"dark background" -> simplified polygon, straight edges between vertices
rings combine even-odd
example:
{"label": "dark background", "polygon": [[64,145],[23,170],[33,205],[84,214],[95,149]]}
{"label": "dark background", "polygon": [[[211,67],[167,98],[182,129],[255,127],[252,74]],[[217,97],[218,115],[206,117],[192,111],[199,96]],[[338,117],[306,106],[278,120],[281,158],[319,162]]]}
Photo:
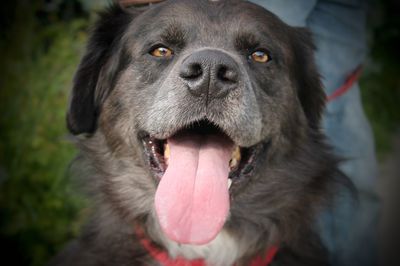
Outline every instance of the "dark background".
{"label": "dark background", "polygon": [[[0,8],[0,218],[0,248],[3,262],[8,257],[14,261],[13,265],[42,265],[52,256],[70,239],[77,235],[80,226],[85,218],[86,201],[70,179],[72,175],[69,170],[69,165],[77,151],[69,141],[65,125],[65,113],[69,91],[75,69],[83,52],[88,30],[96,16],[95,12],[107,1],[85,0],[18,0],[16,1],[2,1]],[[398,194],[399,190],[394,188],[399,173],[393,168],[400,162],[400,132],[400,0],[381,0],[372,2],[368,27],[370,34],[370,54],[365,66],[361,84],[364,106],[372,124],[376,138],[377,150],[383,174],[379,177],[379,189],[384,199],[385,207],[384,224],[389,226],[395,208],[391,208],[394,199],[390,195]],[[392,232],[392,227],[383,226],[385,232]]]}

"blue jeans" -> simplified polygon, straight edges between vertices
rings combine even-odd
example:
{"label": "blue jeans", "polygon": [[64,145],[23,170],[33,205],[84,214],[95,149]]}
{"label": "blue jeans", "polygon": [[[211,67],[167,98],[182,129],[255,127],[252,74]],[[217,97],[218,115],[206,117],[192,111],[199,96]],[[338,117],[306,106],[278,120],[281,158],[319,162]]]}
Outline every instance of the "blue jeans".
{"label": "blue jeans", "polygon": [[[333,265],[363,266],[377,265],[377,240],[379,209],[379,200],[376,193],[377,165],[372,131],[363,111],[358,83],[354,85],[348,92],[328,103],[324,114],[323,127],[336,153],[347,160],[341,166],[342,171],[352,180],[359,192],[359,203],[357,204],[346,193],[339,195],[333,207],[321,214],[319,223],[321,227],[321,236],[332,255],[331,260]],[[277,15],[289,25],[305,27],[311,30],[317,48],[315,58],[327,95],[331,94],[344,83],[346,77],[364,61],[367,52],[366,41],[366,21],[367,1],[358,0],[253,0],[252,2],[259,4]]]}

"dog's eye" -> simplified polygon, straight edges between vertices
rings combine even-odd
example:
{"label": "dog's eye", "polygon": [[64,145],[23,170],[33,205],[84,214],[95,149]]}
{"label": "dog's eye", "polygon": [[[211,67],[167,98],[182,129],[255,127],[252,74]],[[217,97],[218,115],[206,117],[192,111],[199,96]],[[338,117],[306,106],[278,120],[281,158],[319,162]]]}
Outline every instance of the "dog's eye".
{"label": "dog's eye", "polygon": [[269,61],[270,59],[269,55],[265,52],[260,50],[254,52],[250,55],[250,59],[256,62],[263,63],[265,63]]}
{"label": "dog's eye", "polygon": [[150,53],[151,55],[155,57],[171,57],[173,55],[173,51],[170,49],[166,47],[161,47],[163,46],[153,49]]}

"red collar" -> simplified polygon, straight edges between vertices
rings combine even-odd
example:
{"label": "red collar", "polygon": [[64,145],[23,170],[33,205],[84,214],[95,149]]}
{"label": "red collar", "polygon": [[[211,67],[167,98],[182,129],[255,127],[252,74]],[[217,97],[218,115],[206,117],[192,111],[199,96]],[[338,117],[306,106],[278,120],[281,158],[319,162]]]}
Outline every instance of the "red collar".
{"label": "red collar", "polygon": [[[187,260],[181,257],[178,257],[174,259],[169,257],[168,253],[166,251],[162,250],[157,247],[147,238],[145,236],[143,232],[140,228],[136,228],[136,233],[142,245],[150,255],[153,259],[160,263],[160,265],[165,266],[206,266],[205,261],[201,259],[191,260]],[[275,256],[278,250],[278,246],[273,246],[267,250],[265,257],[258,256],[253,259],[249,265],[250,266],[267,266],[271,263]]]}

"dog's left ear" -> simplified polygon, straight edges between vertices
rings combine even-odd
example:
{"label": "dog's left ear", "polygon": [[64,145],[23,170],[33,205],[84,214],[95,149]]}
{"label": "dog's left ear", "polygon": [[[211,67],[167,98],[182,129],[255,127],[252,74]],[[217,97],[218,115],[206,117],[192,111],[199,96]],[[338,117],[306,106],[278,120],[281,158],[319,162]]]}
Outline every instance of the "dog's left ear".
{"label": "dog's left ear", "polygon": [[114,4],[107,10],[99,15],[100,17],[90,35],[86,51],[75,74],[68,112],[67,113],[67,126],[70,132],[75,135],[84,133],[91,134],[96,130],[98,117],[100,113],[102,103],[112,89],[115,78],[121,63],[127,63],[127,56],[122,53],[123,50],[119,41],[122,37],[127,27],[136,15],[133,11],[129,12],[118,5]]}
{"label": "dog's left ear", "polygon": [[312,39],[311,32],[304,28],[293,28],[294,33],[292,36],[292,49],[294,52],[294,67],[292,68],[294,79],[297,83],[298,96],[309,123],[310,127],[315,129],[319,128],[321,118],[325,105],[326,97],[320,78],[319,72],[317,70],[314,59],[314,53],[315,47]]}

